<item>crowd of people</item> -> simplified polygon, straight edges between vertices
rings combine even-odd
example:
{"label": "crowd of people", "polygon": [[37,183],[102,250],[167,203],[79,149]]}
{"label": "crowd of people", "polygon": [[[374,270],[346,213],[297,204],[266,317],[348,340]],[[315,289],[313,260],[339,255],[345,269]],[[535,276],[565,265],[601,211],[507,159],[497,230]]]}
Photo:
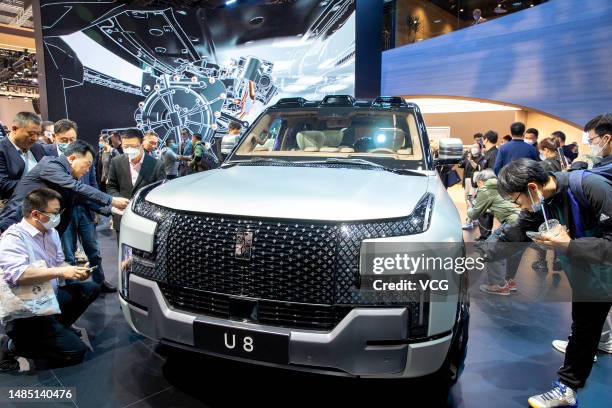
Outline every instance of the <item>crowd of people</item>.
{"label": "crowd of people", "polygon": [[[170,137],[160,147],[156,133],[131,129],[100,136],[97,150],[79,138],[77,123],[67,119],[44,123],[37,114],[22,112],[15,117],[8,136],[0,141],[0,233],[0,268],[2,275],[0,282],[15,287],[41,287],[49,284],[55,292],[60,313],[27,316],[5,322],[5,334],[0,341],[0,370],[18,370],[16,356],[50,360],[60,364],[73,364],[82,360],[87,349],[73,323],[101,293],[116,293],[116,288],[105,279],[96,232],[96,224],[100,216],[112,217],[113,228],[119,233],[121,216],[137,190],[152,183],[210,169],[219,165],[220,145],[212,146],[202,140],[202,136],[182,130],[179,144]],[[555,348],[566,354],[552,391],[530,398],[530,405],[537,407],[551,407],[575,404],[577,390],[583,387],[590,373],[597,350],[612,353],[612,337],[610,322],[611,293],[604,291],[588,302],[580,296],[601,292],[591,278],[595,269],[603,267],[609,278],[612,256],[612,114],[602,114],[585,125],[591,155],[578,156],[576,144],[567,145],[565,133],[558,131],[540,140],[538,130],[518,122],[511,125],[509,135],[501,139],[492,130],[476,135],[458,167],[463,169],[463,185],[468,209],[465,229],[480,228],[479,240],[489,244],[531,242],[538,243],[538,260],[531,266],[546,269],[546,250],[555,250],[553,269],[566,272],[573,290],[572,319],[569,340],[552,342]],[[519,289],[515,279],[523,253],[482,249],[489,263],[487,282],[479,287],[486,294],[508,296]],[[561,226],[557,233],[529,237],[528,232],[537,231],[554,218]],[[80,267],[75,256],[80,241],[88,262]],[[495,219],[501,225],[494,229]]]}
{"label": "crowd of people", "polygon": [[[105,277],[96,229],[101,218],[108,217],[110,226],[117,232],[117,243],[123,212],[138,189],[164,179],[170,179],[214,168],[219,165],[218,156],[199,134],[191,134],[187,128],[182,130],[179,146],[171,137],[165,140],[164,147],[159,149],[159,137],[153,132],[143,133],[136,128],[99,136],[97,150],[79,137],[77,123],[67,119],[44,123],[39,116],[30,112],[21,112],[16,115],[9,132],[0,142],[0,268],[2,282],[13,288],[40,288],[50,284],[56,294],[59,313],[48,315],[31,314],[3,321],[5,335],[0,340],[0,371],[18,369],[17,356],[63,365],[81,362],[88,349],[80,338],[81,332],[72,325],[100,293],[113,293],[118,290]],[[80,242],[87,262],[84,266],[78,262],[77,251]]]}
{"label": "crowd of people", "polygon": [[[560,131],[554,132],[548,137],[540,139],[538,129],[525,129],[525,124],[518,122],[511,125],[509,137],[497,148],[498,135],[492,131],[474,135],[474,141],[458,167],[463,169],[463,183],[467,208],[467,221],[463,228],[470,230],[478,223],[481,235],[476,239],[489,244],[479,247],[487,260],[487,283],[479,286],[486,294],[508,296],[518,290],[516,277],[523,254],[521,249],[508,244],[534,242],[538,259],[531,265],[534,271],[547,272],[546,251],[554,250],[553,271],[565,271],[572,289],[572,321],[569,340],[553,340],[552,346],[565,354],[565,360],[550,391],[530,398],[529,402],[532,407],[576,406],[577,390],[585,385],[598,351],[612,353],[612,324],[610,314],[612,303],[612,196],[612,113],[597,116],[585,125],[591,154],[579,156],[576,143],[566,144],[566,135]],[[560,224],[556,231],[529,236],[529,232],[540,231],[555,220]],[[494,218],[501,225],[493,231]]]}

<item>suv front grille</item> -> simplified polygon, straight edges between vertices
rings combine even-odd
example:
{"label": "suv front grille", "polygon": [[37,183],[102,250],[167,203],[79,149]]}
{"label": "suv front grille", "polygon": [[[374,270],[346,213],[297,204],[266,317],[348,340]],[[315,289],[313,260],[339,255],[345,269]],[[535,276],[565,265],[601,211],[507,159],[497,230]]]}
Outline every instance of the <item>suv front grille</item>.
{"label": "suv front grille", "polygon": [[232,302],[241,302],[241,299],[221,294],[172,286],[164,284],[160,284],[161,289],[167,301],[177,308],[224,319],[246,320],[251,322],[276,326],[330,331],[351,311],[352,307],[346,307],[322,305],[313,305],[259,300],[253,301],[255,313],[248,316],[237,316],[232,313]]}
{"label": "suv front grille", "polygon": [[[415,291],[382,291],[362,290],[359,272],[361,243],[364,239],[415,234],[423,231],[432,197],[428,194],[417,206],[410,217],[370,222],[342,223],[256,219],[220,215],[182,212],[165,208],[142,200],[136,203],[134,211],[140,215],[158,222],[154,250],[156,267],[148,270],[148,277],[182,292],[183,297],[169,296],[169,301],[174,307],[206,310],[211,315],[217,312],[221,301],[217,298],[216,307],[203,308],[201,304],[207,297],[200,293],[212,293],[224,296],[250,298],[259,300],[320,306],[410,306],[412,321],[428,322],[428,308],[421,305],[429,300],[428,294]],[[252,251],[248,260],[236,256],[237,240],[246,233],[252,234]],[[291,319],[283,320],[283,309],[277,306],[272,324],[291,325]],[[260,309],[260,318],[270,317],[264,304]],[[198,298],[187,295],[198,290]]]}

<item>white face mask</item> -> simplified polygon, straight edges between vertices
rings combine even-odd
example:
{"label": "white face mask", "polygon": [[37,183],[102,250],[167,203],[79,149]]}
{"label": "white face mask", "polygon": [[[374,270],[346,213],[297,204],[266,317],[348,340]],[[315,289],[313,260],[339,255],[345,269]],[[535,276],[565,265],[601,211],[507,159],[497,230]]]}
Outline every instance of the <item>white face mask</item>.
{"label": "white face mask", "polygon": [[539,190],[536,190],[537,194],[536,195],[538,199],[538,201],[537,202],[533,200],[531,190],[528,190],[528,192],[532,205],[531,204],[533,213],[534,212],[538,212],[542,210],[542,206],[543,198],[540,193]]}
{"label": "white face mask", "polygon": [[602,146],[595,144],[590,143],[589,145],[591,152],[594,156],[601,156],[603,151],[603,150],[609,142],[609,139],[608,142],[604,143],[604,145]]}
{"label": "white face mask", "polygon": [[137,156],[138,157],[141,152],[142,151],[138,148],[134,148],[130,147],[131,148],[125,148],[124,151],[130,161],[134,160]]}
{"label": "white face mask", "polygon": [[50,230],[57,227],[60,224],[61,220],[61,214],[53,214],[53,215],[49,217],[49,221],[44,223],[39,220],[37,220],[46,230]]}
{"label": "white face mask", "polygon": [[480,149],[476,148],[471,148],[471,154],[474,155],[479,155],[480,153]]}

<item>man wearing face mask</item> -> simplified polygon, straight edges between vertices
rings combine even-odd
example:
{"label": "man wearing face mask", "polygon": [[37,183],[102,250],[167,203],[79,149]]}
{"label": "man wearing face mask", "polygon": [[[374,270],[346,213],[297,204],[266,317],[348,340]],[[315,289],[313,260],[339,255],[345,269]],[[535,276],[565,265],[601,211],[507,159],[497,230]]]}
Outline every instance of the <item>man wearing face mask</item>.
{"label": "man wearing face mask", "polygon": [[612,268],[612,181],[595,174],[590,174],[582,178],[580,188],[584,194],[585,202],[577,205],[577,187],[570,184],[570,174],[562,172],[549,173],[544,170],[540,163],[525,159],[520,159],[509,164],[500,171],[498,186],[501,194],[521,208],[529,212],[528,216],[520,218],[514,229],[511,241],[527,241],[525,231],[537,231],[540,224],[544,222],[544,211],[549,219],[558,219],[562,227],[556,235],[541,236],[536,242],[555,250],[562,261],[572,288],[572,326],[563,366],[558,371],[559,379],[549,392],[531,397],[528,403],[533,407],[577,406],[576,390],[584,386],[592,368],[603,326],[612,305],[612,289],[608,287]]}
{"label": "man wearing face mask", "polygon": [[45,145],[44,148],[47,155],[57,157],[63,154],[63,153],[70,143],[74,142],[77,138],[77,133],[78,129],[76,123],[67,119],[59,119],[54,125],[53,144]]}
{"label": "man wearing face mask", "polygon": [[[131,199],[137,190],[155,182],[165,178],[165,174],[164,167],[162,162],[149,155],[144,153],[142,132],[138,129],[127,129],[122,135],[122,143],[124,154],[116,157],[111,160],[107,185],[107,189],[108,193],[115,197],[122,197],[126,199]],[[115,214],[113,218],[113,226],[119,236],[121,220],[121,214]]]}
{"label": "man wearing face mask", "polygon": [[[96,224],[94,211],[100,212],[105,215],[110,215],[108,210],[95,205],[91,206],[88,200],[76,197],[72,205],[71,219],[61,233],[62,247],[66,260],[70,264],[76,265],[77,239],[81,242],[84,251],[91,266],[96,267],[92,276],[93,281],[101,285],[102,293],[111,293],[116,291],[115,287],[105,280],[96,232]],[[47,155],[57,157],[62,156],[70,144],[77,140],[77,123],[67,119],[60,119],[54,125],[55,132],[54,137],[55,144],[45,146]],[[90,170],[79,179],[82,183],[98,189],[95,166],[91,166]]]}
{"label": "man wearing face mask", "polygon": [[[0,371],[18,370],[19,365],[14,357],[19,356],[34,359],[42,359],[65,365],[70,365],[80,363],[88,349],[71,326],[97,297],[99,293],[99,286],[92,282],[81,282],[89,277],[89,268],[73,266],[65,264],[58,233],[54,228],[59,222],[62,210],[60,203],[61,197],[59,193],[46,187],[30,191],[24,199],[21,210],[22,218],[20,222],[10,227],[0,241],[0,268],[3,272],[1,279],[14,286],[40,284],[50,282],[55,292],[62,314],[56,315],[19,318],[9,321],[5,327],[8,337],[3,337],[0,341]],[[71,280],[70,284],[62,285],[62,280]]]}
{"label": "man wearing face mask", "polygon": [[[530,128],[525,131],[524,142],[532,146],[537,150],[538,148],[538,141],[539,131],[534,128]],[[544,158],[541,154],[537,156],[535,160],[538,161],[544,160]]]}
{"label": "man wearing face mask", "polygon": [[113,205],[114,211],[123,210],[128,204],[129,200],[122,198],[115,198],[79,181],[79,179],[87,173],[92,165],[94,152],[89,144],[81,140],[77,140],[68,146],[62,156],[56,158],[50,157],[44,157],[38,165],[20,181],[5,208],[0,215],[0,231],[4,231],[13,224],[19,222],[21,215],[21,206],[25,197],[33,190],[44,187],[50,188],[60,193],[62,198],[61,202],[63,211],[60,224],[56,227],[59,233],[63,234],[71,220],[75,199],[79,197],[90,202],[92,207],[104,214],[110,214],[109,206]]}
{"label": "man wearing face mask", "polygon": [[[588,141],[590,150],[592,155],[597,157],[601,157],[601,161],[595,163],[592,167],[597,173],[605,172],[612,175],[612,113],[605,113],[594,118],[585,125],[584,131],[588,133]],[[571,166],[572,170],[586,169],[590,167],[585,161],[577,160]]]}

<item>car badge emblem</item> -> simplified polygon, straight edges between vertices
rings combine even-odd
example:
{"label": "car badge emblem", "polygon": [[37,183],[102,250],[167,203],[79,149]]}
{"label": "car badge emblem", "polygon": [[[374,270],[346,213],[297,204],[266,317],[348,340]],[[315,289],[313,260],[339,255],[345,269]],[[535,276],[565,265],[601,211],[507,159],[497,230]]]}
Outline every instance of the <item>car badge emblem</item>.
{"label": "car badge emblem", "polygon": [[252,256],[253,235],[253,231],[239,231],[236,233],[235,256],[236,259],[250,260]]}

